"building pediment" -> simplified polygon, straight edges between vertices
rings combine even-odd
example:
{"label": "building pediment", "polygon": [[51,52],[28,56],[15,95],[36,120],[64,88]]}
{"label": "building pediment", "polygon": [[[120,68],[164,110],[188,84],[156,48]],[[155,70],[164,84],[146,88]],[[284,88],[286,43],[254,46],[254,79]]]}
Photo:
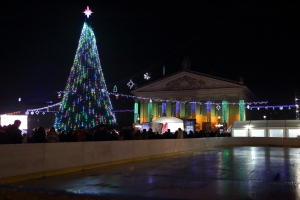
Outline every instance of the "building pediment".
{"label": "building pediment", "polygon": [[186,75],[184,75],[184,76],[177,78],[166,83],[162,89],[170,91],[171,90],[191,90],[200,89],[204,87],[206,83],[203,79],[199,79]]}
{"label": "building pediment", "polygon": [[213,77],[205,76],[206,75],[197,74],[186,71],[182,71],[182,72],[176,74],[165,78],[154,82],[145,86],[139,88],[133,91],[133,93],[145,92],[158,91],[170,91],[191,90],[211,89],[230,88],[235,88],[243,86],[237,82],[230,81]]}

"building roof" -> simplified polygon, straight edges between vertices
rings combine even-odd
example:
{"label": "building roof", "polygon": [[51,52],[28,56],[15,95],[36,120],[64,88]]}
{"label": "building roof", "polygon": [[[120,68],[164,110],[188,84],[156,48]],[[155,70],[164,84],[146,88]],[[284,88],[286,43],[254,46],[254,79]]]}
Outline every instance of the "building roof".
{"label": "building roof", "polygon": [[132,91],[133,95],[144,97],[151,97],[156,98],[169,97],[173,99],[183,96],[194,98],[208,98],[212,97],[219,98],[220,96],[227,97],[225,96],[237,97],[241,99],[247,99],[253,100],[257,98],[254,95],[242,82],[234,81],[222,78],[201,73],[189,70],[183,70],[178,72],[162,78],[140,87]]}

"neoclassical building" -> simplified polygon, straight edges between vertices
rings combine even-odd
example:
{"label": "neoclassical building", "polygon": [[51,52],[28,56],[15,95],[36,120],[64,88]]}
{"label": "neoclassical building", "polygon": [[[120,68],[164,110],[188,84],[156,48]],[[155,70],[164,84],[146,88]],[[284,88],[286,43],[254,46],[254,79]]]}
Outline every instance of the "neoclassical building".
{"label": "neoclassical building", "polygon": [[251,91],[244,85],[242,81],[238,82],[217,77],[185,69],[184,70],[148,84],[140,87],[132,91],[132,94],[136,96],[134,110],[135,114],[134,123],[152,122],[155,119],[166,116],[181,118],[185,123],[185,127],[189,127],[193,126],[194,131],[205,130],[214,130],[218,127],[223,125],[225,130],[235,121],[242,121],[246,120],[246,103],[254,100],[256,98]]}

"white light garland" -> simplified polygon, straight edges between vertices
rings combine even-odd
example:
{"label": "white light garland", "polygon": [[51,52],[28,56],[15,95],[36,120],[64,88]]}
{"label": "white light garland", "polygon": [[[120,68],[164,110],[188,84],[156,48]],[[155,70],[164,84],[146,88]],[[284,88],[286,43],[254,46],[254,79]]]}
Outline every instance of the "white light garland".
{"label": "white light garland", "polygon": [[[246,108],[251,110],[254,108],[258,110],[260,110],[260,108],[264,108],[267,109],[272,108],[273,110],[276,108],[283,110],[284,108],[288,108],[289,110],[294,107],[296,108],[300,106],[298,105],[277,105],[269,106],[263,105],[261,104],[266,104],[269,102],[267,101],[262,101],[260,102],[245,102],[244,104]],[[107,92],[110,94],[108,95],[113,95],[117,97],[123,97],[136,99],[145,100],[149,100],[150,104],[152,101],[161,102],[177,102],[184,103],[191,102],[189,101],[180,101],[176,100],[160,99],[151,98],[134,96],[133,95],[129,95],[117,93],[113,93]],[[50,108],[61,105],[61,102],[59,102],[48,106],[32,109],[27,109],[25,113],[27,115],[31,114],[32,115],[42,113],[43,115],[47,112],[58,112],[56,111],[49,111],[49,107]],[[220,103],[208,102],[210,103],[198,101],[193,101],[193,103],[198,103],[196,104],[204,105],[209,104],[216,105],[216,109],[219,110],[221,109]],[[132,110],[118,110],[120,111],[115,110],[111,112],[132,112]],[[232,105],[240,105],[240,103],[236,102],[227,102],[227,104]],[[65,93],[65,91],[60,91],[60,93]],[[255,106],[257,105],[261,105],[262,106]]]}
{"label": "white light garland", "polygon": [[[261,108],[267,109],[271,108],[272,109],[278,108],[279,110],[283,110],[284,108],[288,108],[289,110],[294,107],[297,108],[300,106],[296,104],[290,105],[270,105],[272,106],[265,105],[269,102],[267,101],[262,101],[258,102],[244,102],[245,108],[252,110],[254,108],[258,110]],[[147,100],[150,102],[154,101],[159,102],[174,102],[187,103],[191,101],[182,101],[166,99],[161,99],[150,97],[142,97],[131,95],[122,94],[114,92],[113,93],[109,92],[108,93],[109,95],[113,95],[117,98],[122,97],[130,98],[142,100]],[[47,106],[39,108],[31,109],[27,109],[25,113],[25,114],[29,115],[30,114],[37,114],[41,113],[44,114],[47,112],[58,112],[56,111],[49,111],[49,107],[50,108],[61,105],[61,102]],[[218,110],[222,109],[221,108],[219,101],[218,103],[210,102],[209,104],[215,105],[217,110]],[[201,105],[205,105],[209,103],[205,102],[197,101],[193,101],[193,102]],[[228,105],[240,105],[240,103],[236,102],[227,102]],[[130,78],[130,82],[127,85],[132,88],[134,84]],[[58,93],[62,94],[66,93],[66,91],[58,91]],[[123,111],[128,111],[126,110],[125,110]],[[119,112],[117,111],[116,111],[114,112]]]}
{"label": "white light garland", "polygon": [[[154,101],[161,102],[175,102],[186,103],[191,101],[184,101],[174,100],[164,99],[160,99],[149,97],[150,98],[144,97],[140,97],[132,95],[129,95],[117,93],[113,93],[109,92],[109,95],[117,95],[121,97],[131,98],[136,99],[149,100],[150,102],[150,99]],[[266,104],[269,102],[267,101],[262,101],[260,102],[246,102],[243,104],[248,105]],[[235,104],[239,105],[241,103],[237,102],[228,102],[227,104],[235,105]],[[207,102],[196,101],[192,101],[199,104],[207,104]],[[221,103],[216,103],[212,102],[209,104],[213,104],[218,105]]]}
{"label": "white light garland", "polygon": [[[30,115],[37,114],[38,116],[39,112],[43,111],[45,114],[45,112],[49,112],[48,109],[56,106],[60,106],[61,104],[61,102],[54,104],[44,107],[32,109],[27,109],[25,112],[26,115],[32,114]],[[48,110],[46,111],[43,110]]]}

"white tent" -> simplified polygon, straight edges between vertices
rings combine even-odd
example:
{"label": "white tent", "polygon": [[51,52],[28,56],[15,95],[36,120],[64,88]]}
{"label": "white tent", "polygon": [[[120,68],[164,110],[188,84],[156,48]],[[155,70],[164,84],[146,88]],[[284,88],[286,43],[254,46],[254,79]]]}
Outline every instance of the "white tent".
{"label": "white tent", "polygon": [[184,124],[183,120],[180,119],[175,117],[161,117],[154,120],[152,122],[152,129],[154,132],[158,132],[160,133],[165,131],[167,130],[161,130],[165,127],[166,129],[170,129],[171,132],[174,132],[178,130],[178,128],[182,128],[180,129],[184,130]]}

